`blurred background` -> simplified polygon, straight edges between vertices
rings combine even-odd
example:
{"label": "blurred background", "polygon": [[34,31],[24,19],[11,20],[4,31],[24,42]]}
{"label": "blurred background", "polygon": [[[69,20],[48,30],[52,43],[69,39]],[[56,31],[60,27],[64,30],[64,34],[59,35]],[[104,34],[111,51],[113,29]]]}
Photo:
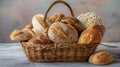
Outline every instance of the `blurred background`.
{"label": "blurred background", "polygon": [[[54,0],[0,0],[0,42],[3,43],[8,42],[12,42],[9,37],[10,32],[15,29],[21,29],[26,25],[32,22],[31,21],[31,20],[34,15],[40,13],[44,15],[48,7]],[[82,13],[89,12],[87,11],[92,11],[96,13],[100,14],[100,15],[105,23],[106,31],[106,32],[102,41],[107,42],[115,42],[120,41],[120,0],[66,0],[71,6],[73,10],[76,17]],[[64,13],[66,15],[70,15],[70,13],[66,6],[65,6],[62,4],[58,4],[54,6],[49,13],[48,18],[50,14],[57,13],[57,12]]]}

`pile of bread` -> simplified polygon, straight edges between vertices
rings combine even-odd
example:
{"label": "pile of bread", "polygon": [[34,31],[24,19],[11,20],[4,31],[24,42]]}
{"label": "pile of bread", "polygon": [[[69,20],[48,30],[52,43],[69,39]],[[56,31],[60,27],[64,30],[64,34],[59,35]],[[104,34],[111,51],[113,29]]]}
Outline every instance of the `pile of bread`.
{"label": "pile of bread", "polygon": [[[18,29],[13,31],[10,36],[11,40],[18,41],[25,41],[30,43],[34,45],[35,44],[42,44],[59,43],[77,43],[81,45],[88,44],[88,45],[96,43],[100,43],[103,37],[105,30],[105,28],[101,19],[99,15],[94,13],[95,12],[89,12],[82,14],[77,17],[78,18],[66,16],[64,14],[58,13],[52,14],[49,18],[49,20],[44,21],[44,16],[42,14],[38,14],[33,17],[32,19],[32,23],[29,24],[22,29]],[[101,61],[98,62],[94,61],[94,64],[107,64],[105,63],[101,63]],[[113,61],[114,60],[111,60],[109,61],[106,62],[109,63]],[[93,61],[89,61],[92,63],[93,63]],[[109,56],[110,55],[106,56],[109,57]]]}

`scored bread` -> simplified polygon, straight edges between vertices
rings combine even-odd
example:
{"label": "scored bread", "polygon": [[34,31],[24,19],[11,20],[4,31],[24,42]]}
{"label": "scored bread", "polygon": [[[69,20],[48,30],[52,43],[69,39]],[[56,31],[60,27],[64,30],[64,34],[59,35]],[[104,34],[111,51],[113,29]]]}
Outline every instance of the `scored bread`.
{"label": "scored bread", "polygon": [[46,43],[51,43],[51,42],[47,36],[47,32],[49,27],[49,24],[45,21],[44,20],[44,16],[42,14],[39,14],[35,15],[32,19],[33,29],[39,39],[40,39]]}
{"label": "scored bread", "polygon": [[52,24],[51,25],[48,31],[48,36],[50,39],[51,40],[55,43],[75,43],[76,42],[78,38],[78,34],[76,29],[69,24],[65,24],[60,22],[56,22]]}
{"label": "scored bread", "polygon": [[36,33],[35,29],[37,29],[45,36],[47,36],[47,31],[49,27],[49,24],[48,23],[44,21],[44,16],[42,14],[39,14],[35,15],[32,19],[33,29]]}
{"label": "scored bread", "polygon": [[90,25],[87,29],[82,32],[78,40],[78,44],[87,44],[100,43],[104,34],[105,30],[105,27],[102,25]]}
{"label": "scored bread", "polygon": [[11,40],[18,41],[26,41],[33,37],[36,37],[35,33],[30,29],[21,29],[23,30],[18,29],[16,30],[14,30],[10,35]]}

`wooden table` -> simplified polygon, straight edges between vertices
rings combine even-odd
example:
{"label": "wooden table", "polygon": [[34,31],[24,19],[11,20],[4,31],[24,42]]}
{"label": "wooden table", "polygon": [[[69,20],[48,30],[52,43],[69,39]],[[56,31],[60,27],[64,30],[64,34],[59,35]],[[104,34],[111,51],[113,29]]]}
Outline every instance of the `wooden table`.
{"label": "wooden table", "polygon": [[105,43],[103,44],[108,44],[112,46],[118,46],[113,48],[109,47],[108,47],[101,45],[98,46],[97,50],[101,50],[104,49],[109,51],[114,54],[115,58],[115,61],[112,63],[108,65],[97,65],[91,64],[87,62],[63,62],[65,63],[61,62],[56,62],[52,63],[54,62],[48,63],[43,63],[31,62],[27,60],[25,56],[19,43],[0,43],[0,67],[89,67],[87,66],[92,67],[120,67],[120,42],[116,42],[118,43]]}

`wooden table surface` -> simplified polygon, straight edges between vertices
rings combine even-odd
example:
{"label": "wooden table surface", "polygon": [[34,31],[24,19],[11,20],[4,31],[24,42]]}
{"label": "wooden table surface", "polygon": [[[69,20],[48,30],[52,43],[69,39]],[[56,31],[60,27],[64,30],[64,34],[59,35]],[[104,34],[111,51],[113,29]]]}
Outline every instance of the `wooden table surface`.
{"label": "wooden table surface", "polygon": [[118,46],[116,47],[112,47],[114,48],[103,46],[104,45],[99,45],[97,49],[98,50],[102,50],[102,49],[110,51],[115,57],[115,61],[113,63],[106,65],[97,65],[91,64],[87,62],[63,62],[65,63],[61,62],[57,62],[45,63],[31,62],[27,60],[22,50],[22,48],[19,43],[0,43],[0,67],[89,67],[87,66],[92,67],[120,67],[120,42],[116,42],[118,43],[103,43],[106,44],[113,46]]}

